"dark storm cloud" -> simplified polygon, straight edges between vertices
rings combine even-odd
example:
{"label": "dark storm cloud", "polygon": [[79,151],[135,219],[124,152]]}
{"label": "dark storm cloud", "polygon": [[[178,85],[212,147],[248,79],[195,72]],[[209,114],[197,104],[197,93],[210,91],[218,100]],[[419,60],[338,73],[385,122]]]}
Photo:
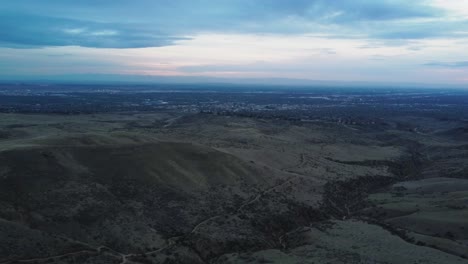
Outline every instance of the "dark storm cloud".
{"label": "dark storm cloud", "polygon": [[[99,0],[91,1],[51,0],[39,1],[18,0],[2,3],[0,10],[0,45],[19,47],[56,46],[68,46],[73,45],[89,47],[123,48],[140,47],[153,47],[169,45],[184,37],[202,32],[227,33],[268,33],[291,34],[316,33],[345,37],[360,33],[376,38],[398,38],[407,39],[441,35],[441,31],[429,31],[431,25],[425,25],[414,30],[406,30],[404,22],[394,27],[398,30],[387,33],[388,29],[384,27],[385,23],[421,18],[435,18],[443,15],[442,11],[428,5],[423,1],[381,0],[337,0],[333,1],[319,0],[298,0],[294,1],[276,0],[253,1],[249,0],[152,0],[129,1],[117,0],[111,1]],[[444,29],[444,35],[450,34],[451,30]],[[459,25],[451,25],[454,30]]]}

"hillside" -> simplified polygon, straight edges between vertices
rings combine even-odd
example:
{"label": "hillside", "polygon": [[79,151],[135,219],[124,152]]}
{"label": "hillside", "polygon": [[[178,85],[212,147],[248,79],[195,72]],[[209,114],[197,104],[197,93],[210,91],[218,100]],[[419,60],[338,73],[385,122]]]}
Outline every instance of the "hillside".
{"label": "hillside", "polygon": [[[0,263],[206,263],[308,263],[312,262],[353,263],[398,263],[410,257],[393,258],[391,254],[373,254],[377,251],[417,252],[410,259],[425,263],[464,263],[465,233],[452,230],[466,225],[464,201],[466,186],[455,180],[444,181],[439,184],[451,183],[447,194],[436,193],[439,200],[412,191],[406,182],[430,178],[448,168],[464,168],[466,152],[463,144],[436,134],[432,136],[399,130],[389,124],[388,131],[362,131],[327,123],[292,123],[285,121],[202,115],[178,115],[170,114],[126,114],[82,116],[7,115],[0,121],[0,130],[10,132],[0,142]],[[456,215],[456,225],[446,219],[440,215]],[[406,186],[408,192],[395,192],[392,186]],[[432,227],[431,232],[423,232],[422,227]],[[452,238],[446,236],[447,230],[455,234]],[[450,200],[459,197],[455,207]],[[399,211],[392,208],[398,202]]]}
{"label": "hillside", "polygon": [[[116,250],[127,252],[143,252],[147,249],[163,245],[165,238],[185,233],[199,222],[213,214],[221,213],[234,208],[240,203],[256,193],[258,189],[267,188],[281,180],[281,173],[250,164],[228,154],[195,144],[163,142],[130,143],[119,145],[106,143],[97,144],[97,140],[90,141],[90,136],[85,136],[77,143],[78,139],[62,140],[67,144],[62,145],[55,140],[50,140],[47,145],[13,149],[0,152],[0,192],[2,225],[12,225],[20,227],[21,239],[2,240],[2,248],[14,250],[16,245],[29,236],[33,239],[38,230],[47,230],[49,234],[79,241],[95,247],[106,245]],[[23,257],[32,257],[34,252],[25,251]],[[45,244],[40,246],[48,249],[51,245]],[[37,243],[49,243],[46,239]],[[4,251],[3,256],[11,255]],[[184,211],[176,209],[183,207]]]}

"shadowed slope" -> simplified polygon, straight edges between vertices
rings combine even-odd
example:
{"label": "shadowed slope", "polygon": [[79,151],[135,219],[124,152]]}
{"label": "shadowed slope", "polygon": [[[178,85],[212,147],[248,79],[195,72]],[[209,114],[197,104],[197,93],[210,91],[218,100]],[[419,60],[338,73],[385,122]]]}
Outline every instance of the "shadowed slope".
{"label": "shadowed slope", "polygon": [[[112,140],[91,139],[86,136],[82,139],[48,141],[44,146],[24,147],[0,152],[0,217],[7,221],[23,224],[22,237],[29,237],[28,230],[37,229],[83,242],[96,248],[102,244],[123,252],[145,252],[164,246],[166,242],[165,238],[187,233],[196,225],[212,215],[226,213],[230,208],[235,209],[242,201],[252,196],[260,189],[272,186],[280,178],[280,173],[245,162],[231,155],[207,147],[185,143],[160,142],[144,140],[140,142],[127,142],[123,144],[112,144]],[[2,247],[14,249],[15,240],[2,239]],[[45,243],[42,247],[49,248],[48,241],[44,240],[37,243]],[[24,257],[36,257],[25,253]]]}

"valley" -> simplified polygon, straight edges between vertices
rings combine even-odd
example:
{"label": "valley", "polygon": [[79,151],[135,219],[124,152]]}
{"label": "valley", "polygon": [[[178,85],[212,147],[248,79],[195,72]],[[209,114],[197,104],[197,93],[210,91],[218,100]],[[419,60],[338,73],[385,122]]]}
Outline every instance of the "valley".
{"label": "valley", "polygon": [[[0,116],[0,263],[333,263],[468,263],[468,105],[457,97],[468,95],[460,91],[425,91],[426,97],[416,97],[413,93],[364,91],[327,92],[312,90],[313,99],[303,99],[304,90],[275,93],[238,91],[192,94],[190,105],[170,98],[187,98],[184,91],[169,92],[165,90],[151,93],[145,88],[144,92],[125,97],[125,103],[114,99],[117,94],[129,94],[128,89],[100,93],[95,97],[78,90],[69,100],[55,105],[60,111],[41,111],[35,102],[11,104]],[[155,107],[129,105],[127,100],[140,100],[143,96],[166,102]],[[64,107],[95,104],[94,98],[99,101],[92,111],[63,111]],[[248,97],[253,107],[233,104]],[[58,91],[48,91],[44,97],[57,98]],[[23,100],[29,95],[14,94]],[[107,108],[105,100],[114,101]],[[78,98],[88,98],[89,104]],[[211,101],[210,108],[203,102]]]}

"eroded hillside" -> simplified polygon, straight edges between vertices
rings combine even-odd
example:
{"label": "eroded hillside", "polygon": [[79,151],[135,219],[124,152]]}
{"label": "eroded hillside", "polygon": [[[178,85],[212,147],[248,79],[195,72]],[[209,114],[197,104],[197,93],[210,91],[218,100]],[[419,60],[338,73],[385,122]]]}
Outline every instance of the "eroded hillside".
{"label": "eroded hillside", "polygon": [[[378,129],[324,122],[304,122],[257,118],[169,112],[162,114],[104,114],[67,116],[2,114],[0,125],[0,263],[326,263],[453,263],[465,263],[466,235],[466,186],[461,178],[466,178],[467,152],[465,138],[460,139],[460,131],[449,127],[443,131],[433,127],[436,120],[418,125],[425,133],[407,129],[398,118],[390,119]],[[435,199],[431,185],[441,173],[450,178],[437,182],[447,187]],[[392,257],[395,251],[401,252],[401,258]]]}

